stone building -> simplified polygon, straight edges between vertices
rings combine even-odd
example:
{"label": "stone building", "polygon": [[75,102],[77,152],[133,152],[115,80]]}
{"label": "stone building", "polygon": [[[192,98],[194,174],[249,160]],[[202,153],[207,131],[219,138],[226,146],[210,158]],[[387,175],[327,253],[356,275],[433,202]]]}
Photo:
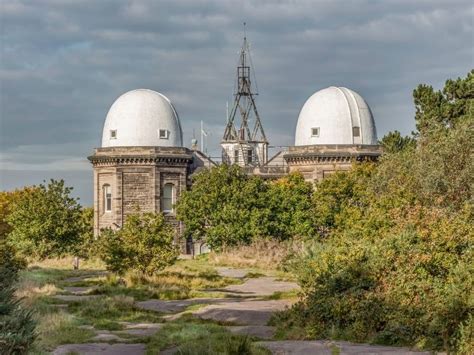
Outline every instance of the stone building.
{"label": "stone building", "polygon": [[201,168],[214,165],[214,163],[202,153],[183,147],[181,124],[177,113],[170,101],[164,95],[151,90],[139,89],[125,93],[116,100],[108,112],[103,130],[101,147],[95,149],[94,154],[89,157],[94,169],[94,232],[97,236],[102,228],[121,228],[127,215],[138,211],[145,212],[163,212],[167,220],[176,226],[178,236],[181,228],[175,217],[174,205],[182,192],[189,188],[189,175]]}

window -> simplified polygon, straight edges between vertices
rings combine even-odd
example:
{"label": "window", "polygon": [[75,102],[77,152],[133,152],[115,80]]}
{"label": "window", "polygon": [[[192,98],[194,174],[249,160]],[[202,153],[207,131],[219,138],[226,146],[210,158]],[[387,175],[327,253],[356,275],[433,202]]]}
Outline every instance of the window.
{"label": "window", "polygon": [[235,150],[234,153],[234,163],[236,163],[236,165],[239,161],[239,150]]}
{"label": "window", "polygon": [[318,127],[313,127],[315,128],[311,128],[311,136],[314,137],[319,137],[320,132],[320,128]]}
{"label": "window", "polygon": [[174,200],[173,202],[174,189],[174,185],[170,183],[166,183],[163,188],[163,193],[161,197],[161,205],[162,212],[166,212],[168,213],[173,212],[173,206]]}
{"label": "window", "polygon": [[353,136],[356,137],[360,137],[360,127],[356,127],[358,126],[354,127],[353,128]]}
{"label": "window", "polygon": [[162,139],[168,139],[169,137],[169,131],[165,129],[160,129],[159,132],[159,138]]}
{"label": "window", "polygon": [[117,137],[117,130],[110,130],[110,139],[116,139]]}
{"label": "window", "polygon": [[248,149],[247,154],[247,163],[250,164],[253,162],[253,151],[252,149]]}
{"label": "window", "polygon": [[112,193],[111,186],[107,184],[103,186],[103,197],[104,211],[107,212],[111,212],[112,210]]}

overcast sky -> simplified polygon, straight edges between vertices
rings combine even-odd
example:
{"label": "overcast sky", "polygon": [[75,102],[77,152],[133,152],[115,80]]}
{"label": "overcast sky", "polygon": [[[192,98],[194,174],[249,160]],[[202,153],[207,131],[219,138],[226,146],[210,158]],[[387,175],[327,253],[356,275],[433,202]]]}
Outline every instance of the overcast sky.
{"label": "overcast sky", "polygon": [[348,87],[360,93],[370,105],[375,117],[379,138],[393,129],[408,134],[414,129],[412,91],[419,83],[427,83],[439,89],[446,79],[465,75],[474,66],[473,49],[473,28],[474,8],[471,1],[400,0],[291,1],[183,0],[156,1],[80,0],[37,0],[25,1],[1,0],[1,65],[0,188],[5,191],[51,178],[64,178],[86,206],[92,202],[92,168],[86,158],[100,143],[101,131],[108,109],[119,95],[135,88],[148,88],[161,92],[171,99],[179,114],[183,128],[185,145],[189,147],[194,128],[198,134],[201,119],[210,133],[208,148],[212,155],[220,155],[218,143],[224,131],[226,101],[232,102],[235,68],[243,35],[242,22],[246,22],[259,91],[257,104],[270,145],[292,145],[298,113],[307,98],[316,91],[331,85]]}

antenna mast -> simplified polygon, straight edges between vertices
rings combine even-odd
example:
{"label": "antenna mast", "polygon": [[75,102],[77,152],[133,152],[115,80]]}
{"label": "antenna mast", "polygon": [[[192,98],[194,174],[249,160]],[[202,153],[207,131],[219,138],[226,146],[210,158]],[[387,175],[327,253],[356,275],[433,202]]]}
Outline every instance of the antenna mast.
{"label": "antenna mast", "polygon": [[264,165],[267,161],[268,144],[256,105],[255,98],[258,93],[253,91],[252,83],[251,79],[253,70],[249,46],[246,35],[246,24],[244,21],[244,37],[242,46],[239,55],[239,62],[237,68],[237,90],[234,96],[234,103],[229,117],[221,144],[223,151],[223,161],[232,164],[237,164],[243,166],[259,166]]}

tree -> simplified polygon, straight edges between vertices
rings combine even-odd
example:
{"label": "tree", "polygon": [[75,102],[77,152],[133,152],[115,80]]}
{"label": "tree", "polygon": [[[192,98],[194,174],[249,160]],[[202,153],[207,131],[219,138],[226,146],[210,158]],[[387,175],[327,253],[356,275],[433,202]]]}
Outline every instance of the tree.
{"label": "tree", "polygon": [[414,138],[406,136],[402,137],[399,131],[393,131],[385,135],[379,143],[382,145],[384,153],[395,153],[404,149],[416,146],[416,141]]}
{"label": "tree", "polygon": [[176,259],[178,255],[178,249],[174,242],[174,229],[170,225],[166,223],[163,214],[150,213],[141,214],[137,213],[128,216],[122,229],[115,231],[108,229],[103,230],[99,238],[99,254],[106,264],[108,270],[115,272],[121,275],[130,270],[136,271],[150,275],[172,264]]}
{"label": "tree", "polygon": [[314,228],[312,218],[312,201],[313,187],[311,183],[305,181],[303,176],[299,173],[292,173],[282,178],[275,181],[268,182],[267,189],[260,197],[264,200],[259,203],[263,210],[260,229],[268,236],[281,240],[285,240],[294,237],[309,237],[314,235]]}
{"label": "tree", "polygon": [[461,122],[470,121],[474,120],[474,69],[468,73],[466,78],[458,78],[454,80],[450,79],[446,81],[443,91],[435,91],[432,86],[421,84],[414,90],[413,94],[416,111],[415,119],[418,132],[422,137],[432,131],[441,129],[452,128]]}
{"label": "tree", "polygon": [[73,251],[80,241],[81,227],[80,223],[81,217],[81,207],[75,198],[70,197],[72,187],[66,187],[63,180],[51,180],[47,185],[41,184],[35,187],[28,193],[19,198],[11,207],[11,211],[6,219],[11,228],[10,239],[21,254],[36,257],[42,259],[53,256],[60,256]]}
{"label": "tree", "polygon": [[231,166],[225,164],[201,171],[194,177],[192,188],[181,195],[177,205],[177,218],[185,224],[185,235],[190,235],[196,240],[205,240],[213,250],[242,243],[250,243],[254,237],[265,235],[266,231],[261,229],[262,225],[260,221],[263,209],[261,205],[264,201],[259,197],[267,188],[263,181],[257,177],[249,177],[241,168],[236,165]]}

